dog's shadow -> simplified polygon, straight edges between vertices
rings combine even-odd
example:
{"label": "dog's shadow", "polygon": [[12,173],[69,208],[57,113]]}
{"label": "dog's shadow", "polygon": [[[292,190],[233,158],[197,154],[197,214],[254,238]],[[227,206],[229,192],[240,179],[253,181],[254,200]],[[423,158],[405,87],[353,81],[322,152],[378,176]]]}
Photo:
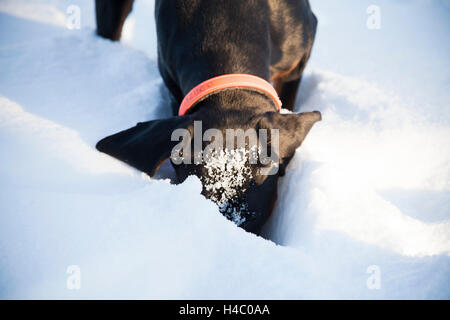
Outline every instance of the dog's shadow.
{"label": "dog's shadow", "polygon": [[309,110],[308,105],[321,80],[321,76],[317,74],[313,73],[308,73],[303,75],[300,83],[296,98],[295,104],[293,110],[295,112],[313,111],[314,110]]}

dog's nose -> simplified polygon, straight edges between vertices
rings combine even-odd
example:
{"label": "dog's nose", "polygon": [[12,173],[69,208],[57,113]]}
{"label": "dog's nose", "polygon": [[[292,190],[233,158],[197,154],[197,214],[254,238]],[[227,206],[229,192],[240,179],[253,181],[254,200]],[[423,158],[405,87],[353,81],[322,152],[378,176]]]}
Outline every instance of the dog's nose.
{"label": "dog's nose", "polygon": [[219,206],[219,211],[228,219],[234,222],[238,226],[240,226],[247,221],[252,218],[255,214],[255,212],[250,211],[248,207],[248,203],[244,200],[234,200],[226,202]]}

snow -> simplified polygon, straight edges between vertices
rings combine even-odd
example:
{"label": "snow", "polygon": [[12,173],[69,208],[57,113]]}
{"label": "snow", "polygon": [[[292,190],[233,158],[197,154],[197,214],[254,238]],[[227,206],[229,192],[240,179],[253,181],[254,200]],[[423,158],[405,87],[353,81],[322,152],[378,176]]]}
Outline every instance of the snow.
{"label": "snow", "polygon": [[239,191],[245,192],[245,183],[249,181],[253,176],[252,171],[249,166],[250,160],[250,156],[249,151],[244,148],[238,148],[236,149],[214,150],[204,159],[206,174],[203,182],[205,186],[205,190],[212,193],[211,200],[212,200],[219,205],[222,205],[229,200],[233,200],[237,196]]}
{"label": "snow", "polygon": [[[296,111],[321,110],[323,120],[316,124],[290,164],[286,175],[279,185],[279,199],[274,213],[264,230],[265,239],[245,232],[220,215],[216,205],[200,196],[201,183],[193,176],[177,187],[164,180],[154,180],[95,150],[94,145],[100,138],[146,120],[170,116],[163,103],[167,97],[157,70],[152,1],[136,1],[135,10],[126,23],[123,43],[113,43],[95,36],[93,3],[89,1],[4,1],[0,2],[0,143],[2,147],[0,164],[0,298],[160,298],[265,298],[270,299],[289,298],[450,298],[450,133],[448,35],[449,7],[447,1],[375,1],[381,8],[381,30],[366,29],[367,8],[373,1],[310,1],[320,23],[312,57],[302,83]],[[66,9],[72,3],[81,7],[81,30],[70,30],[65,27]],[[78,266],[81,273],[80,290],[68,290],[68,266]],[[375,265],[380,271],[380,289],[372,289],[367,285]]]}

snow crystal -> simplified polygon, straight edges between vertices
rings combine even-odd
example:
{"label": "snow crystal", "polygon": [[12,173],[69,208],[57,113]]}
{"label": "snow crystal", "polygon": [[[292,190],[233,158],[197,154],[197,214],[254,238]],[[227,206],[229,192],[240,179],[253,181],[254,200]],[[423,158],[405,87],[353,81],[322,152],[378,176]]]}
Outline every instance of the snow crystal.
{"label": "snow crystal", "polygon": [[236,149],[214,150],[210,155],[204,159],[203,166],[206,170],[206,175],[202,176],[202,182],[206,191],[211,194],[211,199],[220,206],[226,202],[232,200],[236,200],[237,197],[246,191],[247,186],[253,175],[250,165],[249,158],[249,151],[244,148],[238,148]]}

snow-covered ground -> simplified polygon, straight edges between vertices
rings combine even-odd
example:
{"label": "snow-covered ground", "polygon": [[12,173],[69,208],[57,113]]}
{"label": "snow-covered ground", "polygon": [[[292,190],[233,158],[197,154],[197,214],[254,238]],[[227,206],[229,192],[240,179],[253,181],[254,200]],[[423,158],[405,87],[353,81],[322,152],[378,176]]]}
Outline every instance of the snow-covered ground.
{"label": "snow-covered ground", "polygon": [[[218,214],[216,206],[200,195],[201,183],[193,176],[179,186],[170,185],[167,181],[151,180],[123,164],[96,151],[94,145],[101,138],[145,120],[169,116],[163,104],[166,98],[156,64],[153,1],[136,0],[134,11],[126,22],[122,44],[96,38],[93,0],[0,1],[0,298],[375,298],[450,298],[450,62],[449,57],[450,5],[448,1],[410,0],[335,1],[312,0],[311,5],[319,20],[319,28],[311,60],[302,83],[297,105],[297,111],[320,110],[324,120],[315,126],[292,162],[286,176],[280,183],[280,197],[273,215],[264,231],[267,240],[245,232]],[[367,29],[369,5],[380,6],[381,29]],[[66,28],[67,19],[73,16],[72,4],[80,7],[81,30]],[[80,289],[72,288],[79,278]]]}

